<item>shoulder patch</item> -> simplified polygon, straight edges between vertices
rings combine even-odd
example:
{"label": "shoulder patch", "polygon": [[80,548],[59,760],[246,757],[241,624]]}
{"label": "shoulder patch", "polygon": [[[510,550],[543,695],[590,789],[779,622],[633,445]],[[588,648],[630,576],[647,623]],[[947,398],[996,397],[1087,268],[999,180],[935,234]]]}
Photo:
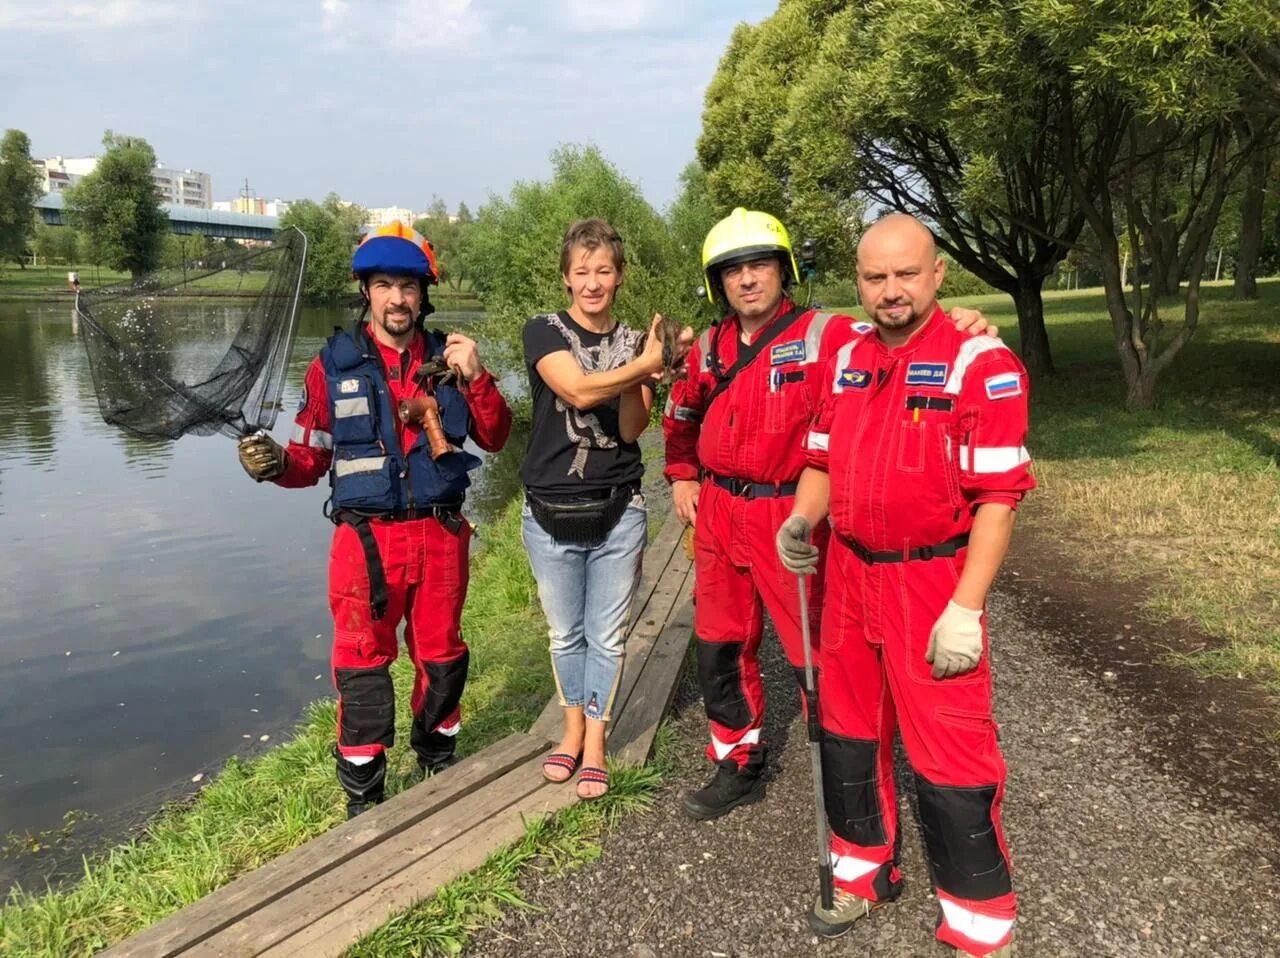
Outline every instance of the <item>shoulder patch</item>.
{"label": "shoulder patch", "polygon": [[856,321],[852,323],[852,329],[859,334],[865,334],[871,332],[874,328],[873,324],[861,321]]}
{"label": "shoulder patch", "polygon": [[942,386],[947,382],[948,363],[936,363],[914,362],[908,365],[905,381],[906,385],[917,385]]}
{"label": "shoulder patch", "polygon": [[1017,372],[1008,372],[985,378],[984,382],[987,398],[994,400],[1015,397],[1022,394],[1021,374]]}
{"label": "shoulder patch", "polygon": [[785,363],[803,361],[806,356],[806,348],[804,340],[794,340],[772,346],[770,352],[770,366],[780,365]]}

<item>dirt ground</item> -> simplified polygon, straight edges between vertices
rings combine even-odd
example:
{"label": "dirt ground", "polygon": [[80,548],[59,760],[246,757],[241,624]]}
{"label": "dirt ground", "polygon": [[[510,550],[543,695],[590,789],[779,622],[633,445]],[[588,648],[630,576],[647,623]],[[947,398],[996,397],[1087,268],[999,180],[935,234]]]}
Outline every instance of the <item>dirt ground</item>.
{"label": "dirt ground", "polygon": [[[1242,681],[1207,679],[1160,663],[1163,653],[1212,641],[1185,628],[1153,628],[1136,617],[1123,594],[1106,595],[1074,573],[1050,543],[1030,542],[1024,532],[990,602],[998,717],[1010,777],[1004,817],[1021,905],[1014,948],[1019,956],[1266,956],[1280,954],[1280,755],[1275,704]],[[673,717],[678,766],[649,813],[632,815],[605,839],[599,862],[559,876],[534,873],[524,884],[534,910],[513,910],[475,939],[467,953],[479,956],[716,956],[832,955],[941,956],[949,953],[932,939],[935,914],[902,764],[905,894],[835,942],[819,942],[804,921],[816,890],[811,776],[793,679],[774,641],[767,639],[765,663],[770,702],[766,731],[771,750],[767,799],[714,822],[692,822],[678,807],[681,793],[701,786],[712,770],[702,757],[706,733],[699,694],[687,677],[680,688]]]}

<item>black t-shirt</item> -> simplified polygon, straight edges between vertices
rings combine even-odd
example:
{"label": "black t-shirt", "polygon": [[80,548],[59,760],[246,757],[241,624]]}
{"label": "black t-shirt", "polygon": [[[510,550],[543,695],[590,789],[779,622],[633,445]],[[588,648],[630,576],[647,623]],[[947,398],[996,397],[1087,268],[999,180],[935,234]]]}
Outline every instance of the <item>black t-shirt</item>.
{"label": "black t-shirt", "polygon": [[529,377],[533,407],[532,423],[527,453],[519,474],[523,483],[535,495],[554,500],[570,499],[621,485],[639,482],[644,472],[638,443],[621,441],[619,434],[619,398],[613,399],[582,413],[562,401],[540,376],[535,366],[542,358],[557,351],[568,350],[586,373],[601,372],[619,368],[634,359],[643,335],[619,323],[606,335],[579,326],[566,311],[553,314],[540,314],[528,320],[523,331],[524,356]]}

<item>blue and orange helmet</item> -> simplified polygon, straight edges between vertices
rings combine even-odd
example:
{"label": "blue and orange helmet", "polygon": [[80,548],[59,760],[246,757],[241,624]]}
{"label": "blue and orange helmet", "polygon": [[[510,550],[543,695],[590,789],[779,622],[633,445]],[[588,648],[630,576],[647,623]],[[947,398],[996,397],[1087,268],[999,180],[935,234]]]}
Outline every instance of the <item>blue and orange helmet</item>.
{"label": "blue and orange helmet", "polygon": [[375,273],[419,277],[425,286],[439,283],[440,277],[432,244],[413,229],[397,219],[388,224],[370,231],[361,240],[352,259],[352,271],[357,278],[363,281]]}

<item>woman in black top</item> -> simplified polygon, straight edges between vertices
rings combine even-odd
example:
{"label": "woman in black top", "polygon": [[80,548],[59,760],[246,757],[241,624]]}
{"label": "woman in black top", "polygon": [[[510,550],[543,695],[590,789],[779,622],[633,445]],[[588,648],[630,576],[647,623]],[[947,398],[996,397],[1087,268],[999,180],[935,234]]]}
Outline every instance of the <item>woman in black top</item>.
{"label": "woman in black top", "polygon": [[[643,470],[637,439],[649,422],[653,382],[664,367],[657,317],[647,336],[617,323],[610,311],[626,265],[620,237],[603,219],[575,222],[564,236],[560,267],[571,302],[568,310],[531,317],[524,329],[524,350],[534,406],[528,452],[520,473],[526,494],[522,533],[550,630],[552,666],[566,722],[559,748],[544,762],[544,775],[552,781],[567,781],[582,762],[577,794],[586,799],[597,798],[609,788],[605,760],[605,729],[619,682],[631,603],[638,585],[647,533],[647,516],[639,485]],[[694,335],[686,328],[680,347],[686,352]]]}

